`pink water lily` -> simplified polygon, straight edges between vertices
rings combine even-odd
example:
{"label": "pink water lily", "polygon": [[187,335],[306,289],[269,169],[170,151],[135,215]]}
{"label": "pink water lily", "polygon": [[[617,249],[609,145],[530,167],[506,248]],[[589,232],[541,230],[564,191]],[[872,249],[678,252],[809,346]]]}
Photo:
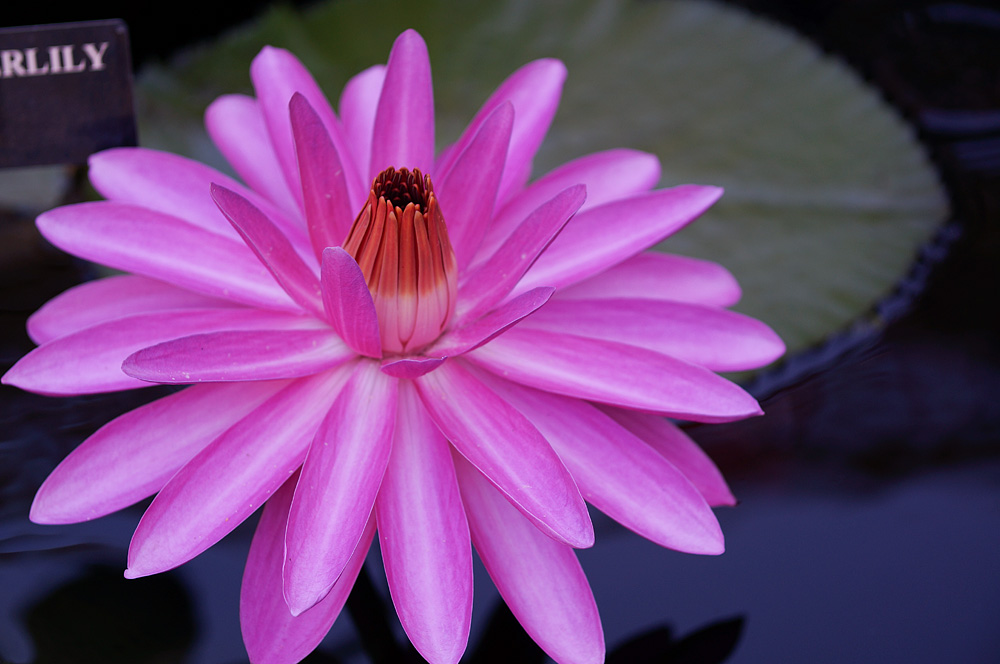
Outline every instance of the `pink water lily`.
{"label": "pink water lily", "polygon": [[90,179],[106,201],[62,207],[39,216],[38,228],[56,247],[128,273],[84,284],[50,301],[28,321],[37,347],[4,375],[3,382],[43,394],[70,395],[129,389],[154,383],[191,385],[111,421],[72,452],[39,489],[30,514],[36,523],[61,524],[98,518],[156,493],[131,540],[126,577],[140,577],[180,566],[214,544],[263,505],[243,580],[240,621],[252,662],[298,662],[318,644],[339,614],[377,532],[392,601],[413,645],[430,662],[457,662],[466,648],[472,610],[472,543],[507,604],[532,638],[558,662],[602,662],[603,635],[593,596],[573,550],[595,540],[586,502],[658,544],[691,553],[719,554],[724,538],[710,507],[734,503],[728,487],[708,457],[665,416],[710,423],[760,414],[755,399],[714,372],[762,367],[783,353],[782,342],[763,324],[725,309],[740,297],[734,278],[715,264],[645,250],[699,216],[722,194],[718,187],[688,185],[652,191],[661,174],[655,156],[613,149],[577,159],[529,183],[531,163],[556,110],[566,70],[558,60],[537,60],[516,71],[493,93],[457,141],[436,156],[430,63],[422,37],[407,30],[394,43],[387,65],[369,68],[346,84],[336,114],[304,67],[284,49],[264,48],[250,67],[256,95],[220,97],[206,112],[208,132],[244,183],[182,157],[145,149],[113,149],[91,157]]}

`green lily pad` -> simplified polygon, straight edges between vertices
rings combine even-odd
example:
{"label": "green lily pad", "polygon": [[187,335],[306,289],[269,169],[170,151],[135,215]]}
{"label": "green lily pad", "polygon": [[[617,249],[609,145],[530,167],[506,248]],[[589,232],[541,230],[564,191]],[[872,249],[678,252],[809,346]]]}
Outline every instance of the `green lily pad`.
{"label": "green lily pad", "polygon": [[771,324],[793,351],[815,344],[866,312],[900,280],[924,243],[949,213],[943,189],[909,126],[850,69],[792,31],[730,6],[708,1],[607,2],[599,0],[472,2],[336,1],[300,12],[277,7],[252,24],[178,57],[167,65],[147,68],[139,78],[140,130],[144,145],[177,151],[226,169],[200,124],[205,105],[221,93],[250,91],[248,65],[264,43],[295,51],[335,102],[345,81],[360,69],[385,60],[394,37],[407,26],[417,28],[427,40],[434,70],[439,142],[453,141],[488,93],[513,69],[536,57],[560,57],[570,72],[560,110],[536,162],[536,174],[594,150],[625,146],[656,153],[663,163],[663,186],[688,182],[723,185],[727,194],[706,216],[661,245],[664,250],[716,260],[731,269],[743,286],[744,298],[735,308]]}

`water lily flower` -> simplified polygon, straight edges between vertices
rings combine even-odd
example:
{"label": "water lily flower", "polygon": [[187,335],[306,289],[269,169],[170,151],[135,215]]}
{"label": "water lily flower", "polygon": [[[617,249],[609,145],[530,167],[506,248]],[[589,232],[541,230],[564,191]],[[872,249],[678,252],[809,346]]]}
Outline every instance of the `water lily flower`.
{"label": "water lily flower", "polygon": [[687,185],[652,191],[660,176],[656,157],[622,148],[581,157],[529,183],[532,160],[555,113],[566,71],[560,61],[545,59],[526,64],[498,86],[456,142],[437,154],[430,64],[425,43],[414,30],[397,37],[386,65],[372,67],[348,81],[335,112],[302,64],[287,51],[265,47],[250,67],[256,97],[224,95],[205,114],[208,131],[243,183],[199,163],[150,149],[112,149],[90,158],[90,180],[106,200],[57,208],[38,217],[40,233],[62,250],[127,273],[74,287],[48,303],[29,320],[29,333],[39,345],[4,375],[3,382],[48,395],[75,395],[137,388],[152,383],[190,385],[109,422],[64,459],[38,491],[30,515],[37,523],[62,524],[97,518],[155,494],[131,541],[126,577],[140,577],[175,568],[209,548],[263,505],[242,581],[241,614],[245,643],[252,662],[298,662],[320,643],[342,607],[377,532],[392,602],[413,645],[430,662],[457,662],[466,648],[471,620],[473,545],[510,609],[534,640],[558,662],[602,662],[603,634],[593,596],[573,550],[595,540],[587,503],[658,544],[689,553],[719,554],[724,540],[711,508],[734,500],[713,462],[669,419],[728,421],[761,413],[753,397],[715,373],[764,366],[784,352],[780,340],[764,324],[725,309],[740,297],[736,281],[719,265],[645,250],[699,216],[722,194],[716,187]]}

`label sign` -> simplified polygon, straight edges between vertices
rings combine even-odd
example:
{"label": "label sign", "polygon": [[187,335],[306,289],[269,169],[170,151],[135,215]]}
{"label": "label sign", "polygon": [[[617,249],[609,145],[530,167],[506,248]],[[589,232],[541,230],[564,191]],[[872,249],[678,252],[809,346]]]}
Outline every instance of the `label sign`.
{"label": "label sign", "polygon": [[132,77],[127,28],[122,20],[99,21],[0,29],[0,168],[65,163],[82,164],[91,153],[107,148],[136,144],[136,128],[132,90]]}

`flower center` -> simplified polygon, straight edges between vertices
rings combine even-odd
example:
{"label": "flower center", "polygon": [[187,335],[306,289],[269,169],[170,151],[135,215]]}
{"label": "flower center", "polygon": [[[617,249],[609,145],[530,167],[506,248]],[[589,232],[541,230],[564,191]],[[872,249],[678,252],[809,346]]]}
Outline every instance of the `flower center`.
{"label": "flower center", "polygon": [[360,266],[374,301],[378,317],[383,351],[390,353],[407,353],[422,348],[437,338],[447,326],[453,312],[457,287],[456,262],[445,224],[429,177],[418,170],[396,169],[389,167],[374,179],[367,201],[355,221],[343,246]]}

